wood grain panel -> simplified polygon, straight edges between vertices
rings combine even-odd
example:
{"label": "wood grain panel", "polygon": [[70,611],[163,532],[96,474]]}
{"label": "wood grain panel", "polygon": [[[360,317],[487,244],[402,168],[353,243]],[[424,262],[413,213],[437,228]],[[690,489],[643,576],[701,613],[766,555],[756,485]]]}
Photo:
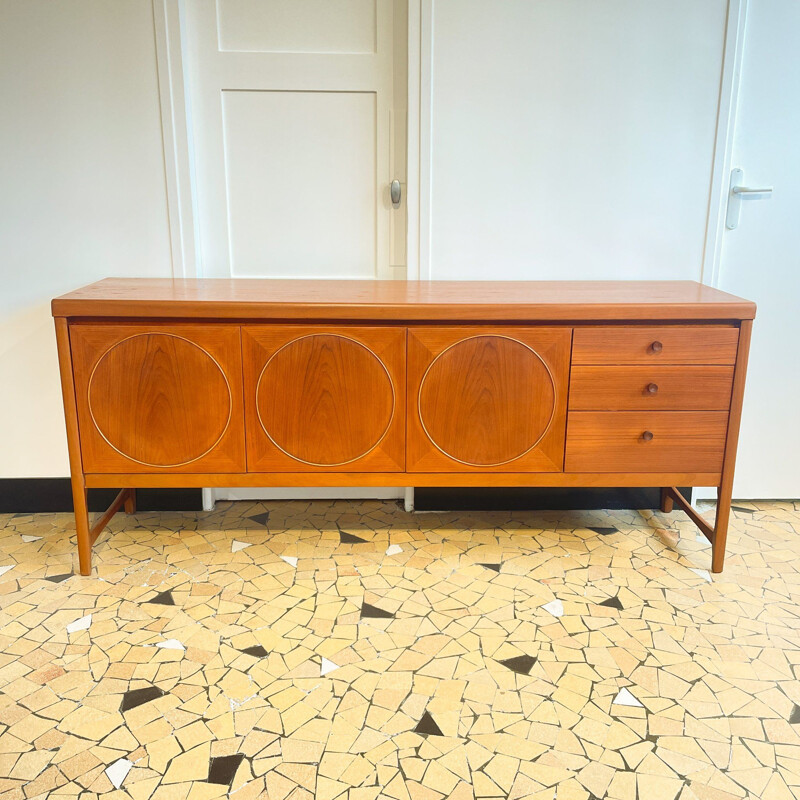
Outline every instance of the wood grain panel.
{"label": "wood grain panel", "polygon": [[413,328],[409,330],[409,409],[407,463],[409,471],[494,470],[560,470],[562,466],[569,352],[571,330],[567,328],[545,327],[520,329],[468,328]]}
{"label": "wood grain panel", "polygon": [[[120,342],[106,352],[95,365],[88,386],[89,411],[98,430],[109,445],[126,457],[146,466],[167,467],[183,465],[199,459],[213,448],[222,436],[229,422],[233,399],[223,370],[209,353],[189,340],[168,333],[154,332],[135,335]],[[196,399],[202,396],[207,400],[201,406]]]}
{"label": "wood grain panel", "polygon": [[[606,412],[570,411],[567,435],[565,469],[569,472],[720,472],[724,453],[728,414],[723,411],[690,411],[684,412],[662,411],[628,411]],[[653,437],[647,440],[647,433]]]}
{"label": "wood grain panel", "polygon": [[714,364],[733,365],[736,358],[738,328],[732,326],[709,325],[705,326],[592,326],[576,328],[573,346],[572,365],[601,364],[609,365],[626,364]]}
{"label": "wood grain panel", "polygon": [[345,330],[326,328],[247,326],[243,331],[249,469],[313,470],[317,469],[400,470],[404,463],[405,329],[392,328],[349,328]]}
{"label": "wood grain panel", "polygon": [[576,366],[571,369],[569,403],[570,410],[727,410],[730,404],[733,375],[733,366],[665,366],[660,364],[651,366]]}
{"label": "wood grain panel", "polygon": [[241,365],[238,327],[222,325],[85,325],[73,325],[70,330],[85,471],[130,471],[220,469],[244,469],[244,432],[241,391]]}
{"label": "wood grain panel", "polygon": [[427,369],[419,391],[418,405],[421,422],[430,440],[447,456],[471,466],[499,466],[522,456],[537,444],[548,428],[555,412],[555,388],[548,367],[532,349],[515,339],[494,335],[480,335],[455,343],[437,356]]}

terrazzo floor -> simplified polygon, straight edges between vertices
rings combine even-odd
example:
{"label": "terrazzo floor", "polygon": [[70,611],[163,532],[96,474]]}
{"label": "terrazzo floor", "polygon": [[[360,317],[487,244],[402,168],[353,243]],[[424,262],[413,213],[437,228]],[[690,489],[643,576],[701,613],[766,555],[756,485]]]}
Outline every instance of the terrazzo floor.
{"label": "terrazzo floor", "polygon": [[800,503],[739,504],[733,514],[725,572],[710,576],[710,547],[681,512],[405,513],[392,502],[219,503],[214,513],[118,515],[96,545],[93,577],[75,576],[74,529],[71,515],[0,515],[0,798],[268,798],[272,800],[495,798],[655,800],[800,799]]}

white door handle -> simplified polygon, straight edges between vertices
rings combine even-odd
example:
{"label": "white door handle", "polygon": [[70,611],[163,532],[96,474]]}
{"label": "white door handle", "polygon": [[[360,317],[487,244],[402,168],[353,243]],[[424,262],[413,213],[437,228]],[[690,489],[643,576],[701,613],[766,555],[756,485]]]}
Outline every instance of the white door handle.
{"label": "white door handle", "polygon": [[737,186],[732,187],[731,191],[735,194],[769,194],[773,192],[773,187],[755,188],[746,187],[737,185]]}
{"label": "white door handle", "polygon": [[726,219],[726,227],[731,230],[735,229],[738,225],[741,205],[741,195],[770,195],[773,191],[773,187],[753,188],[741,185],[740,182],[743,178],[743,170],[736,168],[731,171]]}

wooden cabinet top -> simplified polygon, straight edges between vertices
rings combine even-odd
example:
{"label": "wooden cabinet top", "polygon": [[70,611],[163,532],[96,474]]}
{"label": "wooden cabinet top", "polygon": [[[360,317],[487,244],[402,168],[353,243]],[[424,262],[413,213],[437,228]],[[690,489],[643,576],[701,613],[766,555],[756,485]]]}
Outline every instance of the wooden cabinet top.
{"label": "wooden cabinet top", "polygon": [[138,279],[108,278],[57,298],[52,303],[53,317],[168,318],[371,321],[511,321],[516,322],[618,320],[752,320],[756,308],[754,303],[693,281],[462,281],[295,280],[281,279]]}

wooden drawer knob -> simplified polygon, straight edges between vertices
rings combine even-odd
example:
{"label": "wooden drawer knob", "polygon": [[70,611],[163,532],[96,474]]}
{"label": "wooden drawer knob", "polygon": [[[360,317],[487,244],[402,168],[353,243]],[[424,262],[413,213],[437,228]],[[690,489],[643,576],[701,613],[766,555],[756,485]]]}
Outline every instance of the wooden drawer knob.
{"label": "wooden drawer knob", "polygon": [[655,394],[658,392],[658,388],[659,388],[657,384],[652,382],[647,385],[646,390],[649,394]]}
{"label": "wooden drawer knob", "polygon": [[651,343],[650,348],[650,352],[657,354],[661,352],[664,347],[660,341],[656,340]]}
{"label": "wooden drawer knob", "polygon": [[642,435],[642,439],[646,442],[650,441],[654,438],[654,434],[650,431],[649,430],[645,430]]}

